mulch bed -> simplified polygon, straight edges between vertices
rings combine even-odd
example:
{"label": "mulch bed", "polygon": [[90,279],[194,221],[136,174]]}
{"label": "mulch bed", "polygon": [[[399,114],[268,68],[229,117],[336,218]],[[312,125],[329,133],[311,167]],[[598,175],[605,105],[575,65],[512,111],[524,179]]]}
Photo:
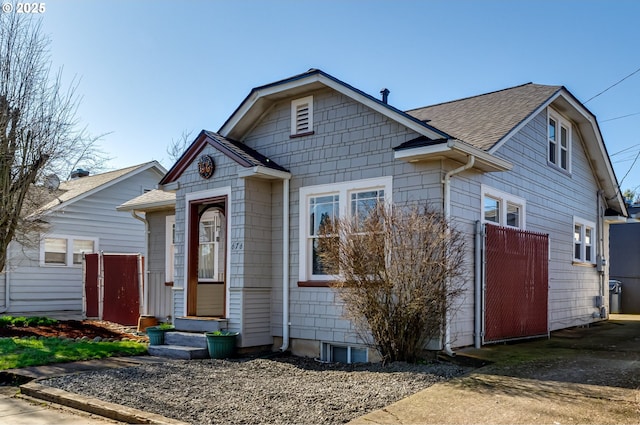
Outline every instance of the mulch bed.
{"label": "mulch bed", "polygon": [[109,322],[93,320],[61,320],[56,323],[51,325],[29,326],[14,326],[0,327],[0,337],[55,337],[78,338],[86,337],[93,340],[96,337],[117,339],[128,338],[141,341],[147,340],[146,335],[137,335],[134,327],[129,327]]}

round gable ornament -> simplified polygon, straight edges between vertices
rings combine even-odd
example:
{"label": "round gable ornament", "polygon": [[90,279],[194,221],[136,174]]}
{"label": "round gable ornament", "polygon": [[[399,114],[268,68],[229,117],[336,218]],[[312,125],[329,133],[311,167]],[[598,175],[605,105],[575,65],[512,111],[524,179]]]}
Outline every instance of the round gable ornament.
{"label": "round gable ornament", "polygon": [[213,174],[215,170],[215,165],[212,156],[208,155],[202,155],[198,161],[198,171],[200,176],[205,179],[209,179]]}

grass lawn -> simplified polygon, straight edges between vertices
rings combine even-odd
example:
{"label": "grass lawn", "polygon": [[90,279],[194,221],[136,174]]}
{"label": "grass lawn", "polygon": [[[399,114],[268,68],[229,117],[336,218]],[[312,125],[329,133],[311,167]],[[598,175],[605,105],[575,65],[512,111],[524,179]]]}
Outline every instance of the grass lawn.
{"label": "grass lawn", "polygon": [[50,364],[55,363],[85,360],[116,356],[143,355],[147,350],[146,344],[133,341],[99,342],[79,341],[57,338],[0,338],[0,370]]}

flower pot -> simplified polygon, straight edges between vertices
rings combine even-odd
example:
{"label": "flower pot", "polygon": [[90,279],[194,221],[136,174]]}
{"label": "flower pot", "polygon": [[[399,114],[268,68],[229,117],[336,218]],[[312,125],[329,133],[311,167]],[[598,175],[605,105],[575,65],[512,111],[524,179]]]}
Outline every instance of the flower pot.
{"label": "flower pot", "polygon": [[209,332],[205,333],[209,354],[212,359],[223,359],[231,357],[234,353],[236,342],[236,337],[240,334],[236,332],[219,331],[215,332]]}
{"label": "flower pot", "polygon": [[149,338],[150,345],[163,345],[164,341],[165,331],[173,329],[173,326],[169,327],[154,326],[146,327],[146,332]]}

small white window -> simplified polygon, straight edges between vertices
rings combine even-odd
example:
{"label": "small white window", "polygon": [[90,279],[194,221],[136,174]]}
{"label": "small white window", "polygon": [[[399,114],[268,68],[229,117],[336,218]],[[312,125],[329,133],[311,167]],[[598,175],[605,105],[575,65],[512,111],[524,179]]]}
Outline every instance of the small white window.
{"label": "small white window", "polygon": [[291,106],[291,136],[299,136],[313,133],[313,96],[310,96],[292,101]]}
{"label": "small white window", "polygon": [[82,264],[83,256],[84,253],[90,253],[94,252],[94,240],[73,239],[73,264]]}
{"label": "small white window", "polygon": [[570,172],[570,159],[572,131],[571,125],[569,121],[561,117],[549,109],[548,122],[548,163],[553,165],[563,170]]}
{"label": "small white window", "polygon": [[43,238],[40,247],[40,264],[43,266],[79,266],[82,264],[83,254],[88,253],[96,252],[97,249],[98,239],[94,238],[78,236],[49,235]]}
{"label": "small white window", "polygon": [[595,255],[596,255],[594,247],[595,233],[595,227],[594,223],[575,217],[574,218],[573,247],[573,256],[574,262],[587,263],[593,264],[595,261]]}
{"label": "small white window", "polygon": [[223,274],[219,263],[220,255],[220,240],[221,224],[219,211],[215,210],[208,210],[201,216],[199,227],[199,249],[198,276],[200,281],[223,281]]}
{"label": "small white window", "polygon": [[496,224],[501,226],[512,227],[521,229],[525,229],[525,200],[510,194],[482,185],[482,220],[486,223]]}
{"label": "small white window", "polygon": [[67,243],[67,239],[59,238],[46,238],[44,242],[44,263],[49,264],[66,265]]}

